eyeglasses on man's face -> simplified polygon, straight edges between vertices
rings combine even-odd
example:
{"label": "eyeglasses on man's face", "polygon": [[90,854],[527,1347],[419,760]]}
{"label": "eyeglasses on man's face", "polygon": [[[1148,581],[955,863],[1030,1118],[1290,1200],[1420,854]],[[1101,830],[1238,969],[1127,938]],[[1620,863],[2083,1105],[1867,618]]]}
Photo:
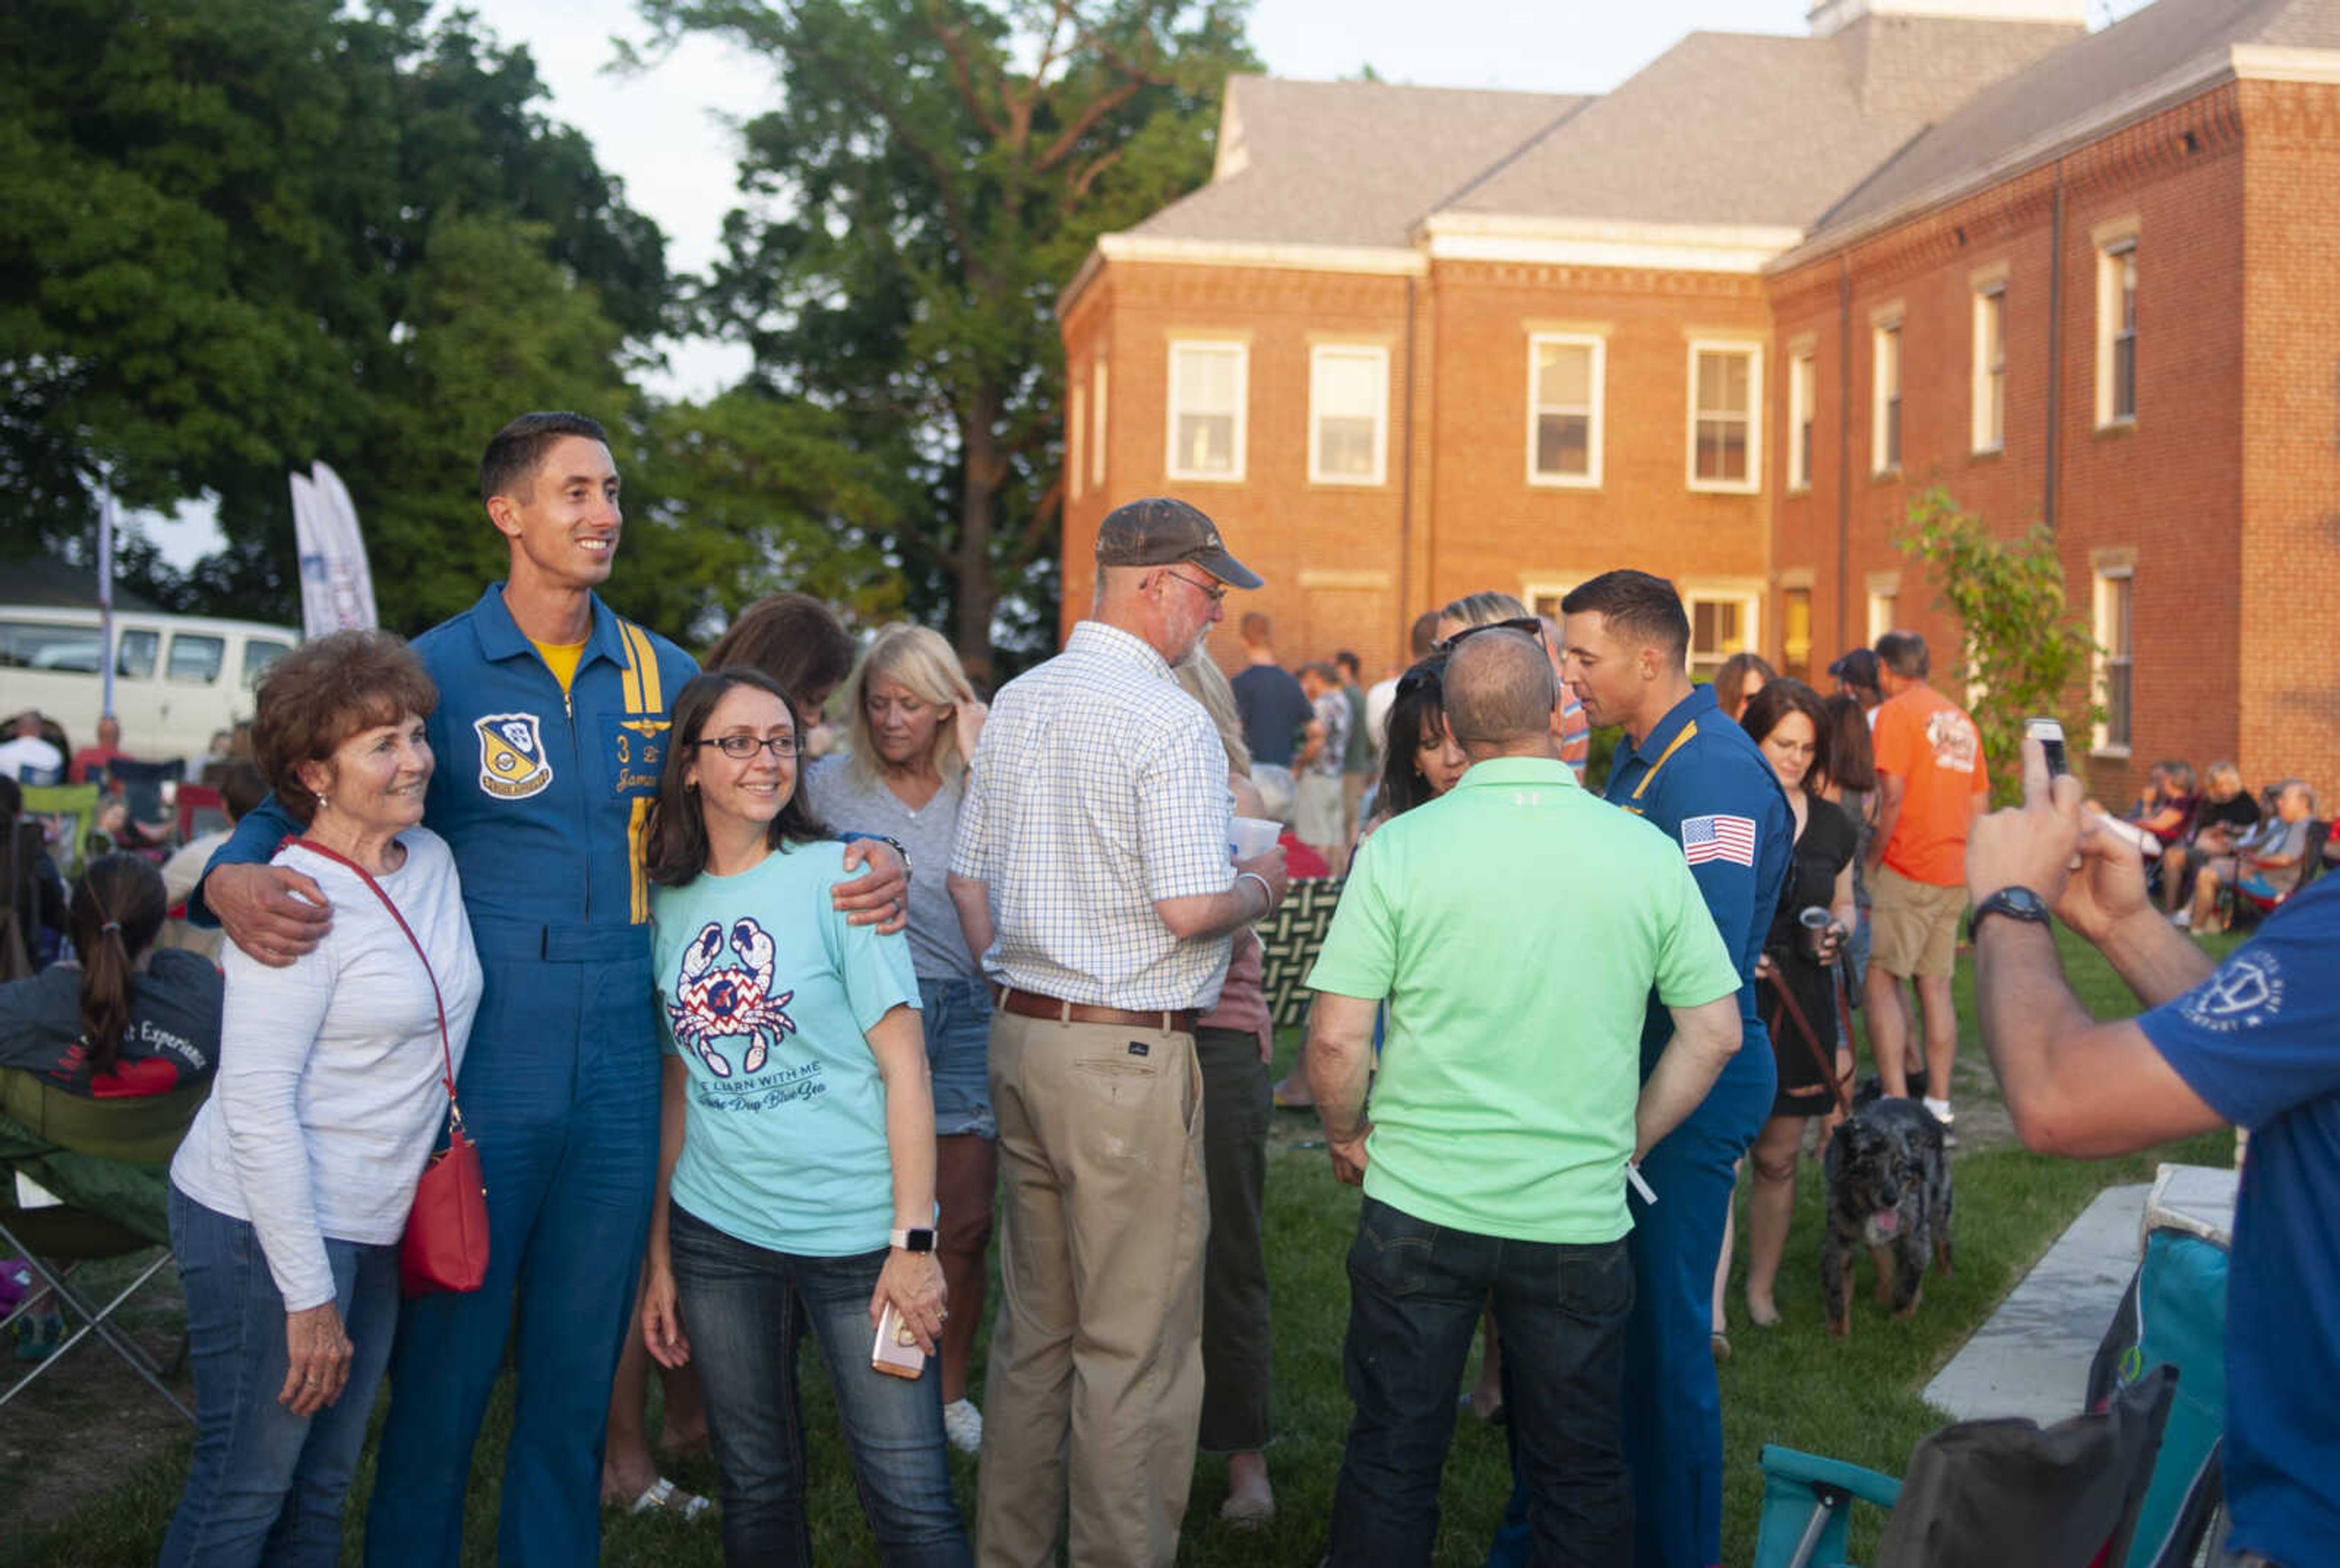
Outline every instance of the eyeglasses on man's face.
{"label": "eyeglasses on man's face", "polygon": [[800,737],[792,732],[764,739],[740,733],[698,740],[696,746],[716,748],[726,757],[743,760],[753,757],[760,750],[768,749],[777,758],[794,759],[803,750]]}
{"label": "eyeglasses on man's face", "polygon": [[1434,650],[1441,653],[1450,653],[1462,641],[1483,631],[1501,629],[1518,631],[1541,642],[1543,630],[1541,619],[1532,615],[1508,619],[1463,628],[1434,646]]}
{"label": "eyeglasses on man's face", "polygon": [[1224,602],[1228,596],[1229,590],[1223,583],[1198,581],[1175,571],[1165,570],[1166,575],[1185,583],[1205,596],[1207,600],[1215,605]]}

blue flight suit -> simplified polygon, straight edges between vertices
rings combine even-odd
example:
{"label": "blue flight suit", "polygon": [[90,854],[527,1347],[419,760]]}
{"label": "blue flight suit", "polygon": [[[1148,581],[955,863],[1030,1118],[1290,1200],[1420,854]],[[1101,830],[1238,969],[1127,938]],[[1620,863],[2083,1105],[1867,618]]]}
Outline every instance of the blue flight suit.
{"label": "blue flight suit", "polygon": [[[697,667],[679,649],[591,600],[591,633],[567,694],[510,615],[498,582],[473,607],[415,640],[441,698],[426,729],[436,759],[423,819],[452,849],[485,982],[458,1087],[468,1130],[480,1146],[490,1218],[490,1270],[478,1292],[431,1294],[404,1303],[389,1375],[392,1396],[368,1520],[367,1561],[385,1568],[458,1562],[473,1444],[517,1315],[517,1401],[501,1495],[499,1560],[507,1564],[591,1564],[599,1559],[600,1474],[610,1387],[631,1310],[654,1189],[659,1132],[660,1073],[642,839],[665,752],[669,704]],[[294,826],[273,801],[246,819],[213,864],[264,861]]]}
{"label": "blue flight suit", "polygon": [[[1712,1288],[1739,1161],[1769,1116],[1776,1087],[1776,1065],[1756,1001],[1754,968],[1792,858],[1793,814],[1773,769],[1741,727],[1721,715],[1710,687],[1699,685],[1664,716],[1636,748],[1613,759],[1604,798],[1684,841],[1683,822],[1726,815],[1752,823],[1751,865],[1737,858],[1735,832],[1700,846],[1691,868],[1718,928],[1740,968],[1742,1044],[1700,1107],[1652,1150],[1639,1168],[1659,1200],[1653,1206],[1633,1193],[1628,1245],[1637,1274],[1637,1295],[1627,1338],[1624,1394],[1625,1444],[1633,1482],[1636,1568],[1709,1568],[1719,1563],[1723,1465],[1719,1387],[1710,1345]],[[1503,1566],[1527,1562],[1526,1493],[1517,1489],[1488,1563]],[[1672,1035],[1671,1015],[1652,994],[1641,1037],[1645,1081]]]}

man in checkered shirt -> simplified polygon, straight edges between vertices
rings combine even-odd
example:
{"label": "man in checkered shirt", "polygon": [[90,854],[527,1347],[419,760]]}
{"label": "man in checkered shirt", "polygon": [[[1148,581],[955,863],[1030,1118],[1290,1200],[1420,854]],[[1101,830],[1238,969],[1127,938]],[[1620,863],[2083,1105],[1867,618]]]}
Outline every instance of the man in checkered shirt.
{"label": "man in checkered shirt", "polygon": [[1270,916],[1286,889],[1283,850],[1232,863],[1225,756],[1208,714],[1177,686],[1171,670],[1221,618],[1228,586],[1255,590],[1263,581],[1229,554],[1211,520],[1182,501],[1155,497],[1118,507],[1100,526],[1096,603],[1056,657],[1000,689],[972,763],[948,882],[967,939],[996,988],[989,1066],[1003,1177],[1002,1305],[990,1353],[977,1520],[978,1560],[996,1568],[1048,1564],[1068,1504],[1074,1563],[1165,1568],[1174,1561],[1191,1476],[1203,1390],[1200,1338],[1204,1244],[1207,1229],[1195,1018],[1216,1002],[1235,928]]}

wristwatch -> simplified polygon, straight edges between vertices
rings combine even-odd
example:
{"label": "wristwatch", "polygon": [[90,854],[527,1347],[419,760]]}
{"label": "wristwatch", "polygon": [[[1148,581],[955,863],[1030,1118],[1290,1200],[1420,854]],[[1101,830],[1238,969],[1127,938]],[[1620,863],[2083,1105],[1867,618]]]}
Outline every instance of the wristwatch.
{"label": "wristwatch", "polygon": [[1971,943],[1981,921],[1989,916],[2001,915],[2024,922],[2045,926],[2051,922],[2050,911],[2045,900],[2032,889],[2020,886],[2009,886],[1993,893],[1976,907],[1969,918],[1968,935]]}
{"label": "wristwatch", "polygon": [[906,1229],[893,1229],[889,1235],[889,1242],[893,1248],[917,1254],[932,1253],[935,1249],[935,1231],[931,1228],[919,1227]]}

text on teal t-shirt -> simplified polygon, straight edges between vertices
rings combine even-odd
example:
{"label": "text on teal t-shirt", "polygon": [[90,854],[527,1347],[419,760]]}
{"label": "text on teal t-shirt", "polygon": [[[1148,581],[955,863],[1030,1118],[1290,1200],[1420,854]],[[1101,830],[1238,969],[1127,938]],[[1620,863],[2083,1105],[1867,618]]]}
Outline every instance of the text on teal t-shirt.
{"label": "text on teal t-shirt", "polygon": [[664,1047],[680,1057],[689,1074],[683,1147],[673,1173],[669,1196],[698,1218],[739,1240],[776,1251],[812,1256],[848,1256],[884,1248],[893,1222],[893,1196],[882,1077],[865,1032],[896,1006],[919,1003],[907,940],[851,925],[831,905],[830,888],[844,878],[842,844],[822,841],[773,852],[750,870],[725,878],[705,873],[682,887],[657,888],[650,900]]}

